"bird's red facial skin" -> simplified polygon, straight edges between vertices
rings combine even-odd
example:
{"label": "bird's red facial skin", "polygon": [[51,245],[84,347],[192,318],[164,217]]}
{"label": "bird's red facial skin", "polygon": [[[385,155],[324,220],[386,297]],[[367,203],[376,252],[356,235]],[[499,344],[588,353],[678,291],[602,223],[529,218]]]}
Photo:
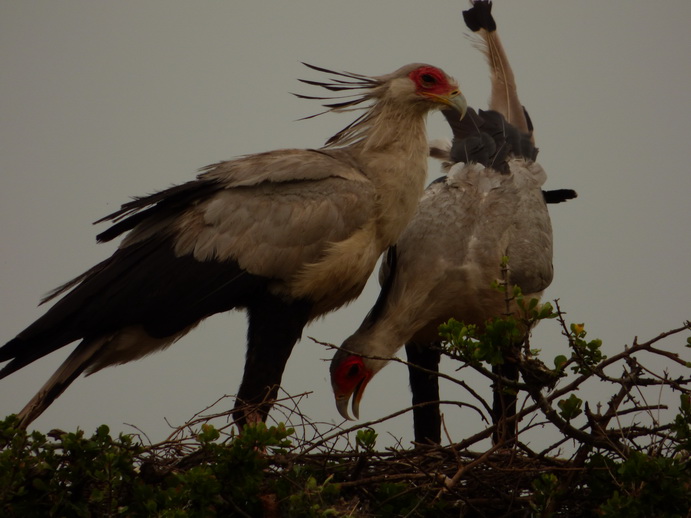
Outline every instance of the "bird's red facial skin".
{"label": "bird's red facial skin", "polygon": [[[352,412],[356,419],[359,417],[359,404],[364,392],[366,386],[373,376],[374,372],[366,367],[362,358],[356,355],[350,355],[340,362],[332,372],[331,379],[337,408],[340,414],[346,419],[351,420],[347,407],[352,396]],[[332,363],[332,367],[336,364]]]}
{"label": "bird's red facial skin", "polygon": [[450,84],[445,74],[440,70],[434,67],[428,66],[424,66],[414,70],[409,74],[409,78],[415,83],[418,92],[422,93],[438,95],[448,95],[455,87]]}
{"label": "bird's red facial skin", "polygon": [[346,358],[333,373],[332,380],[335,390],[337,390],[336,396],[350,396],[362,380],[371,376],[368,372],[361,357],[353,355]]}

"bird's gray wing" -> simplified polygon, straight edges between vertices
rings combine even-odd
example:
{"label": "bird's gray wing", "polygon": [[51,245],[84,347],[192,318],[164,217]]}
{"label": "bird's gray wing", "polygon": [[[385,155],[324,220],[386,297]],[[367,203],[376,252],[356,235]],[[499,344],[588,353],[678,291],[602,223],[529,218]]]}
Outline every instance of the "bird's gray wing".
{"label": "bird's gray wing", "polygon": [[204,168],[198,178],[218,182],[227,188],[252,186],[267,182],[277,183],[304,180],[316,180],[332,177],[341,177],[345,179],[358,180],[362,175],[358,169],[357,163],[347,151],[339,150],[328,151],[312,149],[281,149],[242,157],[210,165]]}
{"label": "bird's gray wing", "polygon": [[103,219],[115,222],[113,227],[99,235],[99,240],[108,240],[125,231],[131,231],[122,242],[121,248],[161,235],[172,236],[177,256],[193,256],[198,261],[215,261],[235,260],[247,273],[286,280],[302,265],[317,261],[327,245],[345,239],[371,219],[374,209],[374,186],[360,171],[356,162],[345,153],[290,149],[252,155],[206,167],[196,180],[125,204],[120,210]]}
{"label": "bird's gray wing", "polygon": [[[171,336],[210,314],[244,305],[249,293],[258,290],[264,283],[287,281],[307,264],[318,261],[330,244],[346,239],[364,225],[372,215],[374,203],[373,186],[352,164],[318,152],[273,153],[273,160],[261,159],[262,168],[275,170],[282,181],[269,181],[270,174],[263,174],[265,179],[252,185],[228,187],[221,177],[211,180],[204,177],[131,202],[106,219],[117,220],[114,232],[101,234],[103,240],[111,239],[120,233],[131,230],[115,254],[51,293],[45,300],[64,295],[49,311],[2,349],[0,361],[10,360],[21,353],[22,357],[3,369],[1,377],[70,342],[85,337],[95,337],[127,326],[142,325],[151,336]],[[298,179],[288,180],[287,167],[300,158],[304,171],[313,171],[312,178],[301,172]],[[240,160],[241,164],[226,163],[223,167],[249,167],[253,159],[249,157]]]}
{"label": "bird's gray wing", "polygon": [[[330,244],[346,239],[373,218],[375,199],[374,185],[361,172],[356,161],[345,152],[338,150],[332,151],[287,149],[247,156],[206,167],[197,179],[147,196],[135,198],[113,213],[95,222],[112,222],[113,226],[96,236],[99,242],[109,241],[128,232],[120,246],[120,250],[151,239],[171,241],[177,256],[189,256],[199,261],[236,261],[247,273],[285,280],[303,265],[317,261]],[[50,292],[41,302],[48,301],[63,294],[103,269],[101,264]]]}
{"label": "bird's gray wing", "polygon": [[[223,188],[191,207],[174,221],[176,254],[192,256],[199,261],[222,261],[230,259],[237,261],[241,268],[252,274],[287,280],[306,264],[317,262],[331,244],[345,240],[370,221],[374,213],[374,186],[356,167],[339,156],[308,150],[292,150],[288,152],[262,154],[218,165],[204,174],[204,179],[218,182]],[[135,233],[130,240],[139,238]]]}

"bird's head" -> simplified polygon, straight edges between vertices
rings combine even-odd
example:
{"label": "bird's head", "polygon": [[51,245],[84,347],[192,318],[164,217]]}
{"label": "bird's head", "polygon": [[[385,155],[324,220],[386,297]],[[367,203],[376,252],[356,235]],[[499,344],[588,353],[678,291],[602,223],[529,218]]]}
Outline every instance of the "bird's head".
{"label": "bird's head", "polygon": [[414,67],[407,75],[408,79],[413,83],[414,89],[414,93],[423,103],[433,103],[432,108],[452,108],[460,113],[461,119],[467,111],[467,103],[465,97],[461,94],[458,83],[439,68],[429,65],[411,65],[405,68]]}
{"label": "bird's head", "polygon": [[[345,96],[338,97],[341,101],[322,105],[329,111],[337,111],[351,110],[356,107],[367,109],[363,104],[367,102],[384,100],[390,102],[416,103],[422,106],[424,111],[436,108],[453,108],[464,116],[467,110],[467,103],[459,88],[458,83],[441,69],[432,65],[416,63],[406,65],[391,73],[380,76],[369,76],[348,72],[339,72],[304,63],[308,68],[337,76],[331,82],[300,79],[303,83],[321,87],[333,92],[347,92]],[[300,98],[325,100],[330,98],[294,94]],[[317,114],[306,118],[310,118],[321,114]],[[355,92],[362,91],[358,96]]]}
{"label": "bird's head", "polygon": [[458,83],[439,68],[431,65],[417,63],[406,65],[389,74],[378,76],[369,76],[348,72],[338,72],[305,63],[306,66],[317,71],[338,76],[328,81],[299,80],[307,84],[324,88],[332,92],[346,93],[333,97],[318,97],[295,94],[298,98],[325,100],[338,100],[321,105],[328,110],[304,118],[309,118],[329,112],[351,111],[355,109],[367,110],[362,116],[327,141],[327,145],[344,145],[362,138],[362,133],[386,106],[396,106],[401,113],[412,112],[420,116],[431,110],[450,108],[464,116],[467,110],[467,103],[459,88]]}
{"label": "bird's head", "polygon": [[345,419],[352,420],[348,410],[349,402],[351,401],[352,414],[355,419],[359,418],[359,405],[367,385],[372,378],[387,364],[386,360],[358,354],[356,351],[362,350],[353,339],[357,337],[350,337],[337,352],[331,362],[330,370],[332,387],[338,411]]}
{"label": "bird's head", "polygon": [[351,420],[348,410],[349,403],[352,397],[352,412],[355,419],[359,418],[359,404],[367,384],[374,374],[371,369],[366,366],[363,358],[359,356],[350,354],[339,361],[336,357],[332,362],[331,367],[331,380],[337,408],[342,417],[346,419]]}

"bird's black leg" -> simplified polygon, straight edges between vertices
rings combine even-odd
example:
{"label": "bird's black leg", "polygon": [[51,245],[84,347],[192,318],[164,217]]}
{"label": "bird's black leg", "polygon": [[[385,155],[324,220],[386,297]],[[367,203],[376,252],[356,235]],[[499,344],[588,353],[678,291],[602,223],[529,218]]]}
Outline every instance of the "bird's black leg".
{"label": "bird's black leg", "polygon": [[[517,422],[507,423],[506,419],[515,415],[516,411],[517,396],[514,388],[506,387],[501,381],[495,382],[493,393],[493,421],[497,428],[493,434],[493,443],[498,444],[499,442],[510,443],[515,439]],[[503,364],[494,366],[492,369],[493,373],[503,378],[513,381],[518,381],[519,375],[519,371],[516,363],[506,360]]]}
{"label": "bird's black leg", "polygon": [[[279,298],[271,295],[267,295],[248,307],[248,317],[249,321],[247,354],[243,379],[238,392],[233,416],[240,429],[248,422],[265,421],[278,392],[285,366],[295,344],[300,338],[303,329],[309,319],[310,306],[307,302],[297,301],[286,302]],[[247,408],[253,405],[257,407]]]}
{"label": "bird's black leg", "polygon": [[405,345],[408,362],[412,364],[408,368],[413,405],[429,403],[413,409],[414,430],[415,442],[422,443],[432,442],[437,444],[441,442],[441,420],[439,404],[439,389],[438,376],[422,371],[414,366],[421,367],[429,371],[438,372],[440,357],[440,351],[425,344],[419,344],[411,342]]}

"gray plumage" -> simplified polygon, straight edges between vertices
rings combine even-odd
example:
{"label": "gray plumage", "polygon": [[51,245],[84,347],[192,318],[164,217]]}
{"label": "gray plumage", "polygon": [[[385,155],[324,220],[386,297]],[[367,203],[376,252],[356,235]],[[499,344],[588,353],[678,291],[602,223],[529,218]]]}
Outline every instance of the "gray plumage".
{"label": "gray plumage", "polygon": [[[439,342],[438,326],[451,318],[482,327],[487,320],[507,313],[506,295],[491,286],[503,278],[501,263],[508,256],[509,283],[520,287],[526,298],[539,297],[552,280],[552,228],[545,200],[561,201],[575,197],[573,191],[564,190],[552,195],[542,193],[547,174],[537,162],[531,122],[518,100],[513,74],[494,28],[490,2],[476,1],[466,18],[481,35],[481,47],[490,64],[492,83],[491,111],[477,113],[469,109],[467,118],[461,120],[445,111],[454,135],[453,144],[434,142],[431,147],[431,155],[446,161],[446,176],[434,182],[427,188],[413,219],[383,264],[380,276],[383,289],[374,307],[356,332],[345,340],[332,360],[331,377],[339,413],[349,419],[348,402],[352,398],[352,411],[357,418],[361,398],[368,381],[388,362],[372,357],[391,358],[405,343],[410,362],[426,362],[425,368],[436,371],[440,357],[429,359],[430,346]],[[438,400],[437,380],[410,369],[414,403]],[[438,414],[415,412],[416,440],[440,441]],[[517,313],[515,300],[507,310]],[[423,396],[417,395],[416,390],[428,393]]]}

